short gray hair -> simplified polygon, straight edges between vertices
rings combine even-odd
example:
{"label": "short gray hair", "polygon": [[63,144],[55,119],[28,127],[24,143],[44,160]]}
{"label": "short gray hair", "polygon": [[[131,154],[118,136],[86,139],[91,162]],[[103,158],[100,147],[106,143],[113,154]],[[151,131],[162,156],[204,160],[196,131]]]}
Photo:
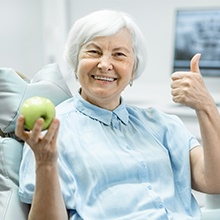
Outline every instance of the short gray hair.
{"label": "short gray hair", "polygon": [[134,75],[134,79],[138,78],[144,71],[146,67],[146,44],[144,36],[139,28],[130,16],[123,12],[115,10],[99,10],[101,11],[96,11],[88,15],[81,18],[75,22],[70,31],[67,40],[65,48],[64,55],[66,60],[73,69],[76,75],[78,63],[78,58],[79,52],[82,46],[86,43],[97,37],[101,37],[110,36],[115,34],[119,32],[122,28],[126,28],[132,36],[133,43],[133,47],[135,58]]}

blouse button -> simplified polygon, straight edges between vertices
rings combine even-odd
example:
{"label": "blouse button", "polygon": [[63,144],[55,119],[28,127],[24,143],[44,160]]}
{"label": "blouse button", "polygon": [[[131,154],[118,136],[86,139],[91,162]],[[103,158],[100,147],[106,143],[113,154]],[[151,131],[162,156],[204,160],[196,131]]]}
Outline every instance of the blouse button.
{"label": "blouse button", "polygon": [[131,150],[131,147],[130,146],[126,146],[127,151],[128,150]]}
{"label": "blouse button", "polygon": [[160,202],[159,201],[158,208],[162,209],[164,207],[162,202]]}
{"label": "blouse button", "polygon": [[147,167],[147,163],[145,161],[141,161],[141,166],[143,167]]}
{"label": "blouse button", "polygon": [[152,190],[152,186],[148,185],[148,187],[146,187],[150,190]]}

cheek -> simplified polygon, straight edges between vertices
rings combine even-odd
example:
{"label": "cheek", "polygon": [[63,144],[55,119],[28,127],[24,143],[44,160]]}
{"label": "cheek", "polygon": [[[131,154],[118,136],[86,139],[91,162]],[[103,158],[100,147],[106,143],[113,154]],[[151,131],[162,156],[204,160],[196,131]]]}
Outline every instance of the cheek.
{"label": "cheek", "polygon": [[90,76],[94,70],[94,69],[96,65],[96,63],[94,61],[87,59],[88,60],[84,59],[79,62],[77,71],[77,75],[79,82],[83,87],[84,84],[84,86],[88,84],[90,79]]}
{"label": "cheek", "polygon": [[134,73],[135,65],[134,59],[131,59],[126,62],[127,73],[128,73],[130,74],[128,75],[132,77]]}
{"label": "cheek", "polygon": [[85,73],[83,74],[89,73],[96,65],[97,67],[97,63],[93,60],[87,59],[83,59],[79,61],[77,70],[77,74],[80,74]]}
{"label": "cheek", "polygon": [[84,81],[85,81],[87,73],[87,69],[83,62],[79,62],[77,70],[77,77],[81,85],[83,82]]}
{"label": "cheek", "polygon": [[120,74],[121,76],[121,77],[125,78],[123,79],[128,78],[126,79],[130,81],[130,80],[133,76],[134,75],[133,66],[132,64],[125,64],[123,65],[118,65],[117,68],[118,72],[122,74]]}
{"label": "cheek", "polygon": [[79,61],[77,69],[77,72],[78,76],[81,72],[85,72],[83,70],[85,69],[85,65],[86,66],[84,61],[82,60],[80,61]]}

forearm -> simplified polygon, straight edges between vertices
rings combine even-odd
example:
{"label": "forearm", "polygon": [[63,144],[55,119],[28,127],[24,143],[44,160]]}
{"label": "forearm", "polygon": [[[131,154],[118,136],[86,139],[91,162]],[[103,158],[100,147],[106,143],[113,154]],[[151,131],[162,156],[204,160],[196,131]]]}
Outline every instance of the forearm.
{"label": "forearm", "polygon": [[215,106],[215,104],[211,105],[206,106],[204,110],[202,110],[196,111],[200,127],[203,148],[204,154],[204,177],[206,181],[207,185],[211,186],[213,191],[217,192],[218,190],[220,193],[220,184],[219,186],[220,180],[220,126],[220,116],[218,110]]}
{"label": "forearm", "polygon": [[59,182],[58,175],[57,164],[55,163],[53,164],[37,164],[36,167],[36,186],[34,194],[33,202],[31,208],[29,216],[29,220],[63,220],[68,219],[67,213],[64,202],[63,200]]}
{"label": "forearm", "polygon": [[220,116],[218,110],[212,97],[205,85],[204,81],[200,72],[199,66],[200,54],[196,54],[191,60],[190,65],[190,72],[175,72],[172,76],[172,81],[171,85],[173,98],[174,102],[180,103],[191,108],[195,110],[196,112],[200,127],[201,135],[203,144],[203,149],[199,148],[193,148],[190,152],[191,173],[192,181],[192,185],[194,189],[200,190],[204,192],[213,193],[220,193],[220,124]]}

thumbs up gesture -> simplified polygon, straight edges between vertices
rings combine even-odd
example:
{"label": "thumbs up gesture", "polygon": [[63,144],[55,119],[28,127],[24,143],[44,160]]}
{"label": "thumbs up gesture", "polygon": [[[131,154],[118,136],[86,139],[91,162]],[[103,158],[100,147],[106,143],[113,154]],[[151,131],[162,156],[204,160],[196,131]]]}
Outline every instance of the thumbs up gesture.
{"label": "thumbs up gesture", "polygon": [[176,72],[172,74],[171,79],[172,80],[171,85],[171,93],[173,97],[173,101],[180,104],[190,107],[196,111],[205,109],[207,106],[215,104],[213,99],[211,95],[205,85],[204,81],[200,72],[199,63],[199,59],[200,61],[201,54],[197,54],[191,59],[190,66],[190,71],[188,72]]}

